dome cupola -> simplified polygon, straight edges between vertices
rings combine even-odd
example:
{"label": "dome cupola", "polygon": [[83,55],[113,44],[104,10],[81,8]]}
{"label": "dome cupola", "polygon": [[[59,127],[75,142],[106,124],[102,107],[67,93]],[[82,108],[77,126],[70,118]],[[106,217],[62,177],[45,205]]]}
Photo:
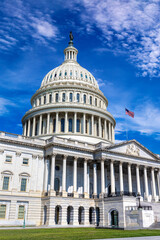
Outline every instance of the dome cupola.
{"label": "dome cupola", "polygon": [[52,136],[57,136],[95,143],[102,141],[106,142],[109,144],[114,142],[114,133],[115,121],[112,115],[107,111],[108,101],[100,90],[97,82],[93,75],[89,71],[82,67],[80,65],[77,61],[78,50],[73,45],[73,36],[71,31],[70,33],[70,39],[68,47],[64,51],[65,58],[63,63],[49,72],[44,78],[41,84],[41,86],[31,98],[32,109],[29,110],[24,116],[22,120],[23,126],[23,134],[30,137],[47,139]]}

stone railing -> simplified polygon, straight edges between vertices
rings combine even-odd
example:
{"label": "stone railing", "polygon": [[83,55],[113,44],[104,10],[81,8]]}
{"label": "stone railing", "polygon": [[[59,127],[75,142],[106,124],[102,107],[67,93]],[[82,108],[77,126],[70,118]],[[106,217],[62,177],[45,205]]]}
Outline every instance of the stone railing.
{"label": "stone railing", "polygon": [[152,210],[152,206],[127,206],[125,209],[129,211],[138,210],[142,209],[143,210]]}

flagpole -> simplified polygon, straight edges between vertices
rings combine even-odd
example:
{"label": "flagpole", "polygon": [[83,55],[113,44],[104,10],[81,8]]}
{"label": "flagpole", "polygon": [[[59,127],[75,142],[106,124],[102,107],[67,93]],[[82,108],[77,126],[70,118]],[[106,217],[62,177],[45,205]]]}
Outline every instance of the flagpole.
{"label": "flagpole", "polygon": [[127,121],[127,115],[125,114],[126,115],[125,119],[126,129],[126,141],[128,141],[128,134]]}

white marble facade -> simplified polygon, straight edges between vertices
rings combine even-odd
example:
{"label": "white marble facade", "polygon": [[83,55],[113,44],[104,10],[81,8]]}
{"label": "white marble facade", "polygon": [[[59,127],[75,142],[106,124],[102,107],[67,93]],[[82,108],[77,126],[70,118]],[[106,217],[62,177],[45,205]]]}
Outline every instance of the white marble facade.
{"label": "white marble facade", "polygon": [[[0,132],[0,225],[22,225],[25,219],[26,225],[48,225],[52,226],[59,225],[92,226],[97,225],[107,227],[117,226],[122,228],[131,227],[147,227],[153,223],[155,218],[160,219],[159,212],[153,209],[159,209],[160,189],[160,160],[159,156],[151,152],[135,140],[115,144],[114,133],[115,121],[112,115],[107,111],[108,101],[99,88],[96,80],[93,75],[77,63],[77,50],[70,39],[69,45],[64,51],[65,59],[62,65],[49,72],[43,80],[40,89],[36,91],[31,100],[32,108],[22,117],[23,135],[18,135]],[[141,203],[141,209],[137,204],[138,198]]]}

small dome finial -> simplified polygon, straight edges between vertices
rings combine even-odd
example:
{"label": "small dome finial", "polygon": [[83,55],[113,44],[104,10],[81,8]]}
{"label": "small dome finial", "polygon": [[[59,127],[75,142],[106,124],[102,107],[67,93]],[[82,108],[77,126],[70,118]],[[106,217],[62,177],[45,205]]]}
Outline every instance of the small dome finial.
{"label": "small dome finial", "polygon": [[73,41],[74,37],[73,36],[72,31],[70,31],[69,38],[70,38],[69,45],[69,46],[73,46]]}

